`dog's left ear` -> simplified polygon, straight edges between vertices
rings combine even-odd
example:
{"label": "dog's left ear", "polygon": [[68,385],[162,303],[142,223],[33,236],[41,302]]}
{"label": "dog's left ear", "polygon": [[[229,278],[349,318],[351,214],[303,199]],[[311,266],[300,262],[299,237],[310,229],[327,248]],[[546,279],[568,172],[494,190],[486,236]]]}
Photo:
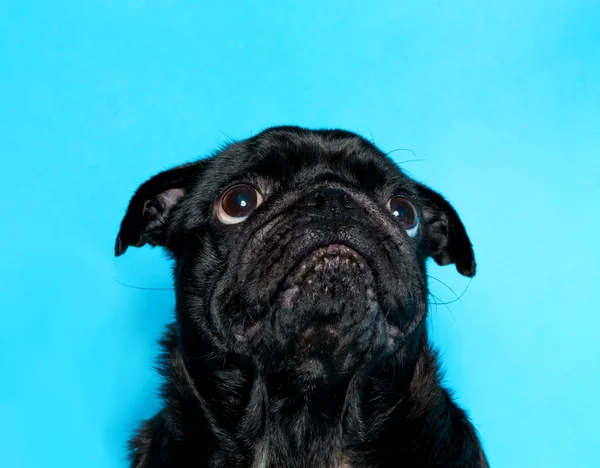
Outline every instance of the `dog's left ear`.
{"label": "dog's left ear", "polygon": [[458,272],[466,277],[473,277],[476,272],[476,264],[472,245],[464,226],[457,213],[451,205],[438,193],[421,184],[417,184],[418,193],[424,208],[423,216],[429,241],[428,246],[428,254],[440,265],[455,264]]}
{"label": "dog's left ear", "polygon": [[124,218],[123,218],[115,244],[115,255],[119,256],[125,253],[129,246],[140,247],[147,243],[153,246],[166,246],[167,238],[167,223],[173,211],[190,188],[198,180],[206,161],[199,161],[194,163],[186,164],[162,172],[149,179],[138,188],[131,200]]}

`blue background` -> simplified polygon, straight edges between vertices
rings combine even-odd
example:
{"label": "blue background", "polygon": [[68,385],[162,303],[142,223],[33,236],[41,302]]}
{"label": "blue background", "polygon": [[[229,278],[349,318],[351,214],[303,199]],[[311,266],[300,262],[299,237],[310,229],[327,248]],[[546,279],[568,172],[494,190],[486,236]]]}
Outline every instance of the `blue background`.
{"label": "blue background", "polygon": [[[410,173],[444,193],[457,207],[474,242],[480,269],[473,282],[459,276],[453,268],[431,267],[430,273],[451,287],[463,299],[431,309],[432,338],[440,348],[449,383],[473,417],[494,467],[599,467],[600,309],[598,305],[600,168],[600,3],[596,0],[531,1],[306,1],[299,2],[94,0],[82,1],[3,0],[0,6],[0,177],[2,217],[0,236],[0,450],[3,467],[124,467],[124,443],[137,421],[157,409],[156,339],[172,316],[173,292],[140,290],[120,285],[171,288],[168,264],[158,249],[132,249],[119,260],[112,257],[113,241],[128,199],[138,184],[157,171],[208,153],[227,138],[243,138],[272,124],[343,127],[373,138],[383,150],[409,148],[393,155]],[[433,293],[444,303],[456,299],[451,291],[434,280]]]}

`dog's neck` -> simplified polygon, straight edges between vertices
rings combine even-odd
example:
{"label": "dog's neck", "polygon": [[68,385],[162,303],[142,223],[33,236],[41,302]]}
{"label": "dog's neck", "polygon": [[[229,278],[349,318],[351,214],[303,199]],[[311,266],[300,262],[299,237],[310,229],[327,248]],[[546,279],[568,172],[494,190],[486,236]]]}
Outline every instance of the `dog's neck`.
{"label": "dog's neck", "polygon": [[[176,369],[181,385],[166,389],[170,397],[197,400],[200,410],[198,415],[181,415],[182,418],[203,417],[218,446],[233,447],[242,455],[253,460],[255,467],[290,466],[285,460],[294,459],[299,461],[297,466],[330,467],[345,467],[344,458],[358,446],[367,434],[374,434],[389,412],[398,405],[402,397],[408,390],[421,343],[425,343],[424,328],[414,335],[397,354],[377,367],[366,368],[340,378],[316,381],[312,384],[299,384],[297,378],[287,373],[269,374],[254,366],[248,365],[232,354],[215,352],[214,342],[207,336],[184,337],[173,332],[173,341],[165,344],[169,352],[171,363]],[[239,427],[237,434],[226,433],[223,428]],[[377,402],[370,398],[376,388]]]}
{"label": "dog's neck", "polygon": [[330,383],[320,381],[300,387],[294,381],[294,377],[283,373],[278,375],[266,375],[259,373],[253,383],[253,393],[249,407],[260,408],[261,419],[264,423],[261,433],[257,434],[259,442],[255,460],[269,459],[268,466],[277,466],[277,461],[291,457],[298,460],[306,459],[306,466],[339,466],[342,455],[342,448],[351,432],[347,430],[349,416],[353,413],[354,408],[348,408],[349,394],[358,392],[356,386],[358,379],[346,378]]}

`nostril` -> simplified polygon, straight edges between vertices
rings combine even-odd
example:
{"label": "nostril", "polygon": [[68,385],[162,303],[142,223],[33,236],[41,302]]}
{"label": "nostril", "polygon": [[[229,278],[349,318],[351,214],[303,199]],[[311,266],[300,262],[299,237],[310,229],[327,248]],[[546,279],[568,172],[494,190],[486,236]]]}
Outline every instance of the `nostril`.
{"label": "nostril", "polygon": [[332,213],[340,213],[345,210],[352,211],[356,210],[356,205],[348,193],[341,189],[337,188],[320,188],[307,196],[304,200],[305,206],[321,211],[326,210]]}
{"label": "nostril", "polygon": [[325,203],[326,202],[325,195],[321,192],[317,192],[314,196],[314,205],[317,207],[322,207]]}

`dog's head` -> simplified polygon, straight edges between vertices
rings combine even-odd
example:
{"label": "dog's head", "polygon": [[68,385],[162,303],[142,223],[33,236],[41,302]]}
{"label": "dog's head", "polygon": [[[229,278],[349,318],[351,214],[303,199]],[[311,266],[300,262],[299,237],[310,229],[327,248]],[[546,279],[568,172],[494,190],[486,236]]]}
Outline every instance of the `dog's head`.
{"label": "dog's head", "polygon": [[162,245],[176,261],[175,277],[180,327],[212,339],[214,345],[251,360],[269,370],[294,369],[306,375],[321,376],[347,372],[359,365],[395,351],[423,321],[427,310],[426,258],[431,257],[440,265],[454,264],[461,274],[471,277],[476,273],[472,245],[456,212],[442,196],[408,177],[374,145],[353,133],[338,130],[312,131],[294,127],[278,127],[267,130],[250,139],[231,144],[212,157],[162,172],[141,185],[131,200],[116,242],[116,255],[122,255],[129,246]]}

